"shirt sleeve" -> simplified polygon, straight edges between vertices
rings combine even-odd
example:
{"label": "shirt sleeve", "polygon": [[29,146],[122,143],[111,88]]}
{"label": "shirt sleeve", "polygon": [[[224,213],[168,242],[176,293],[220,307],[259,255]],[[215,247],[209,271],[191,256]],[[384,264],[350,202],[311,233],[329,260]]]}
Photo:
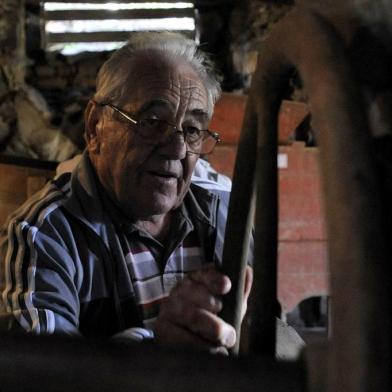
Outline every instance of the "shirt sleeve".
{"label": "shirt sleeve", "polygon": [[49,234],[40,228],[30,225],[25,221],[11,221],[1,234],[0,243],[0,255],[2,262],[0,277],[1,303],[0,312],[13,316],[25,331],[40,334],[60,333],[78,335],[79,303],[78,294],[76,286],[76,270],[75,263],[60,237],[55,230]]}

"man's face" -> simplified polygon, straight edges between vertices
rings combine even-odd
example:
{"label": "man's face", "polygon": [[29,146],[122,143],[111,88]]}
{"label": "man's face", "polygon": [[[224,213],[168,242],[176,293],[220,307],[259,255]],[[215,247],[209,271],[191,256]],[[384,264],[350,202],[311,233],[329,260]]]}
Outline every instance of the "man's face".
{"label": "man's face", "polygon": [[[186,152],[186,147],[181,134],[176,134],[169,142],[155,145],[143,143],[135,128],[108,107],[96,108],[99,112],[95,126],[96,140],[88,140],[89,152],[101,182],[113,199],[117,202],[127,215],[135,219],[147,219],[153,216],[165,214],[179,205],[188,189],[191,177],[198,155]],[[191,125],[206,129],[209,121],[208,110],[208,97],[205,87],[193,69],[183,61],[178,59],[165,60],[157,57],[155,53],[150,52],[141,55],[133,62],[132,69],[128,71],[130,75],[126,102],[119,108],[132,115],[137,120],[154,117],[176,125],[179,129]]]}

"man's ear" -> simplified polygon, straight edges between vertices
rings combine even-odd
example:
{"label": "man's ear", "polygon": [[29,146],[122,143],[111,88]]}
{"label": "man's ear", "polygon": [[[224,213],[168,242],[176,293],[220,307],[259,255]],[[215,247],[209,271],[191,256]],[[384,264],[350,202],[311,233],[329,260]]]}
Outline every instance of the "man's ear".
{"label": "man's ear", "polygon": [[85,125],[85,138],[88,150],[91,153],[99,153],[100,149],[100,139],[98,131],[99,125],[99,113],[100,109],[97,104],[93,100],[89,100],[84,113]]}

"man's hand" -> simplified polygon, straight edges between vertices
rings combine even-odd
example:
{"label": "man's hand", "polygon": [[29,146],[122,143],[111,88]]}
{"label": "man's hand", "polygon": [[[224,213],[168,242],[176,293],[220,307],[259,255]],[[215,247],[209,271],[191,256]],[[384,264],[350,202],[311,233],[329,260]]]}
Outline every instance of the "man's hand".
{"label": "man's hand", "polygon": [[[211,264],[191,273],[173,289],[168,297],[163,301],[154,329],[156,341],[161,344],[191,346],[206,350],[218,347],[230,348],[235,345],[236,337],[235,329],[216,315],[222,310],[221,296],[227,294],[231,288],[231,283],[228,277],[216,270]],[[252,270],[248,266],[246,275],[244,295],[244,310],[249,295],[252,283]]]}

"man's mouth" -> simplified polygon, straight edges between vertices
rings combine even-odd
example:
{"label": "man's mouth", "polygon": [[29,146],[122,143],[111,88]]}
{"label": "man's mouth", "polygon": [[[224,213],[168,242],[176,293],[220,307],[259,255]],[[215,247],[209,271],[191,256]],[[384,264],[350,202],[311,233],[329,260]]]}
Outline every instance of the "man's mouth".
{"label": "man's mouth", "polygon": [[171,179],[177,179],[178,177],[175,173],[159,171],[149,171],[148,173],[151,175],[162,178]]}

